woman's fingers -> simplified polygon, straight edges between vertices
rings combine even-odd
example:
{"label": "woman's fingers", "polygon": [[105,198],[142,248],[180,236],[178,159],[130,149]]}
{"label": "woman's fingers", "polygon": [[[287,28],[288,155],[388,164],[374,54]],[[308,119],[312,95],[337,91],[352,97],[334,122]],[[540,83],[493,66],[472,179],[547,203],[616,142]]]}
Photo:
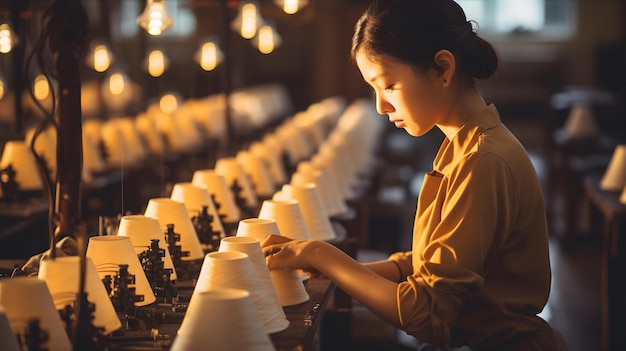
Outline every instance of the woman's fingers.
{"label": "woman's fingers", "polygon": [[261,242],[261,246],[264,247],[276,244],[288,242],[292,240],[292,239],[279,235],[269,235],[268,237]]}
{"label": "woman's fingers", "polygon": [[272,256],[275,254],[276,254],[281,251],[281,247],[280,247],[276,245],[274,245],[264,248],[263,253],[265,257]]}
{"label": "woman's fingers", "polygon": [[264,257],[265,255],[266,264],[269,270],[279,269],[282,267],[278,267],[276,262],[275,255],[279,254],[281,252],[282,248],[278,245],[273,245],[264,248],[263,251]]}

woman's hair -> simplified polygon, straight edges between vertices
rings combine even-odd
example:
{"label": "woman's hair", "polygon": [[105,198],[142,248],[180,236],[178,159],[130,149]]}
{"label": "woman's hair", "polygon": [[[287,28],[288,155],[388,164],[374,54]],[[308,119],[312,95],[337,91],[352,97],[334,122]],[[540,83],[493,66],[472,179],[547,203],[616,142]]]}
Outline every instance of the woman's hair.
{"label": "woman's hair", "polygon": [[390,57],[422,69],[432,68],[440,72],[440,67],[434,62],[434,56],[439,50],[446,49],[453,53],[457,62],[457,70],[466,77],[476,79],[487,79],[496,71],[498,59],[492,45],[476,34],[471,22],[466,19],[463,9],[454,0],[375,0],[357,22],[352,40],[351,54],[353,59],[360,50],[371,58]]}

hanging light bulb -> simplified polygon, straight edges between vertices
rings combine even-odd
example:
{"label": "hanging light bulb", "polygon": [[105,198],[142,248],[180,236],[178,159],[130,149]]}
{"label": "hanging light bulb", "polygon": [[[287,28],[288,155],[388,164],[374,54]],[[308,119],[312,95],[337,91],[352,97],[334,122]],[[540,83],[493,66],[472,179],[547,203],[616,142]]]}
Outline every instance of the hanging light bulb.
{"label": "hanging light bulb", "polygon": [[149,74],[153,77],[160,77],[164,73],[167,68],[169,61],[165,55],[161,50],[152,50],[146,58],[145,62],[145,66]]}
{"label": "hanging light bulb", "polygon": [[101,73],[106,71],[110,66],[113,60],[112,54],[107,44],[97,41],[90,44],[91,48],[85,58],[87,66],[91,67],[97,72]]}
{"label": "hanging light bulb", "polygon": [[115,65],[108,70],[106,78],[102,81],[100,91],[102,102],[103,110],[105,114],[117,115],[127,113],[131,108],[136,107],[138,103],[137,99],[141,97],[141,91],[138,87],[125,72],[124,68]]}
{"label": "hanging light bulb", "polygon": [[166,7],[163,0],[147,0],[147,4],[142,14],[137,19],[138,25],[145,29],[150,35],[156,36],[161,35],[163,31],[167,29],[173,25],[173,20],[167,11]]}
{"label": "hanging light bulb", "polygon": [[212,37],[205,41],[200,47],[194,56],[195,61],[200,65],[203,70],[207,71],[211,71],[215,69],[223,60],[223,53],[220,48],[218,44],[217,39]]}
{"label": "hanging light bulb", "polygon": [[257,3],[253,1],[244,1],[240,6],[236,17],[231,24],[231,28],[238,33],[245,39],[252,39],[256,34],[258,28],[264,24],[264,19],[260,16]]}
{"label": "hanging light bulb", "polygon": [[94,55],[93,59],[94,69],[98,72],[103,72],[107,70],[110,65],[111,61],[110,56],[108,49],[105,45],[98,45],[94,50]]}
{"label": "hanging light bulb", "polygon": [[14,33],[12,29],[8,23],[2,23],[0,26],[0,53],[4,54],[9,53],[12,49],[19,41],[18,37]]}
{"label": "hanging light bulb", "polygon": [[33,85],[33,94],[37,100],[42,101],[47,99],[50,94],[50,86],[48,80],[45,75],[40,74],[35,77]]}
{"label": "hanging light bulb", "polygon": [[308,4],[308,0],[274,0],[274,2],[277,6],[281,7],[286,14],[293,14],[297,13],[300,9],[304,7]]}
{"label": "hanging light bulb", "polygon": [[109,92],[113,95],[120,95],[124,92],[126,83],[124,75],[121,73],[113,73],[109,78]]}
{"label": "hanging light bulb", "polygon": [[261,53],[265,54],[269,54],[275,50],[281,44],[282,40],[280,36],[272,24],[266,24],[259,28],[258,34],[253,40],[252,44],[256,46]]}

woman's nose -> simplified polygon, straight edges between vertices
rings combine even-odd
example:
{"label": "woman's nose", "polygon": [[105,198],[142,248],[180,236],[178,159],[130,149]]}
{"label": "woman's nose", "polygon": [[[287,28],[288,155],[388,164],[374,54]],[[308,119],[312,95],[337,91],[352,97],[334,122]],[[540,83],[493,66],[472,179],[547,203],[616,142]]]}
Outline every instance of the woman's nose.
{"label": "woman's nose", "polygon": [[392,105],[385,99],[379,94],[376,94],[376,109],[379,114],[387,114],[394,111],[394,109]]}

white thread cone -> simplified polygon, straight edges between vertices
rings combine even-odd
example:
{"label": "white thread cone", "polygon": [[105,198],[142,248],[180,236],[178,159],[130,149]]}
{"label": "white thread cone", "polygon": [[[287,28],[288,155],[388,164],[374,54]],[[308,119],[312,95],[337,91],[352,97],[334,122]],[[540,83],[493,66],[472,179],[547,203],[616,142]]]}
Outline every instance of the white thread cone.
{"label": "white thread cone", "polygon": [[152,239],[159,239],[159,248],[166,250],[163,259],[164,263],[164,268],[173,270],[170,276],[170,280],[176,280],[177,276],[165,237],[164,231],[161,228],[157,219],[141,215],[128,215],[121,218],[117,233],[118,236],[125,236],[130,238],[136,254],[138,255],[149,249],[150,245]]}
{"label": "white thread cone", "polygon": [[[270,276],[279,299],[282,306],[290,306],[299,304],[308,301],[310,298],[303,283],[303,278],[298,270],[275,270],[270,272]],[[237,231],[237,237],[254,237],[262,241],[269,235],[281,235],[277,222],[273,219],[255,218],[251,218],[240,221]]]}
{"label": "white thread cone", "polygon": [[0,339],[2,343],[3,350],[8,351],[23,351],[18,345],[17,338],[15,335],[7,318],[4,308],[0,305]]}
{"label": "white thread cone", "polygon": [[262,159],[248,151],[241,151],[237,153],[236,157],[238,161],[242,166],[244,170],[250,177],[257,196],[266,198],[271,196],[276,190],[267,166],[264,163]]}
{"label": "white thread cone", "polygon": [[168,224],[174,224],[174,232],[180,234],[180,243],[182,251],[188,251],[189,255],[181,258],[184,260],[194,260],[201,259],[204,255],[199,239],[186,208],[183,203],[167,198],[154,198],[149,200],[144,215],[150,217],[157,219],[164,233]]}
{"label": "white thread cone", "polygon": [[268,165],[268,169],[273,181],[274,185],[279,185],[285,183],[287,179],[282,161],[279,154],[275,154],[269,150],[269,149],[264,143],[258,142],[254,142],[250,147],[250,152],[257,157],[261,159]]}
{"label": "white thread cone", "polygon": [[295,305],[309,301],[310,297],[306,291],[303,282],[303,278],[298,270],[284,269],[286,270],[274,270],[270,271],[270,275],[274,284],[277,293],[283,307]]}
{"label": "white thread cone", "polygon": [[281,141],[283,150],[287,153],[291,165],[296,165],[299,161],[310,158],[314,152],[314,148],[305,132],[294,123],[293,119],[288,119],[277,129],[277,136]]}
{"label": "white thread cone", "polygon": [[258,199],[252,187],[252,185],[248,176],[245,172],[242,166],[235,157],[228,157],[224,158],[221,158],[216,161],[215,168],[215,172],[223,176],[229,186],[232,187],[236,180],[241,190],[240,196],[245,199],[247,206],[254,207],[258,205]]}
{"label": "white thread cone", "polygon": [[351,198],[353,194],[352,186],[355,178],[355,175],[351,161],[343,142],[341,142],[342,145],[338,146],[334,143],[327,142],[319,148],[320,150],[317,155],[313,158],[312,162],[316,165],[324,164],[328,166],[341,194],[342,198],[345,199]]}
{"label": "white thread cone", "polygon": [[147,113],[142,113],[136,117],[135,123],[138,131],[145,141],[150,152],[155,155],[159,155],[163,154],[165,149],[163,137],[159,131],[155,122]]}
{"label": "white thread cone", "polygon": [[282,147],[280,140],[274,133],[267,133],[263,138],[262,142],[274,160],[273,164],[280,166],[280,170],[277,170],[283,177],[282,181],[277,184],[283,184],[286,180],[284,159],[283,156],[285,152]]}
{"label": "white thread cone", "polygon": [[268,317],[262,318],[267,330],[271,333],[281,331],[285,329],[289,326],[289,322],[286,317],[282,307],[265,261],[260,244],[259,239],[252,237],[236,237],[227,237],[222,239],[220,245],[219,252],[240,252],[248,255],[256,274],[264,288],[266,297],[268,303],[274,305],[274,312],[268,309]]}
{"label": "white thread cone", "polygon": [[345,198],[350,199],[354,198],[355,194],[354,186],[357,180],[360,167],[359,162],[359,154],[363,152],[367,146],[367,145],[359,140],[356,141],[357,145],[355,145],[357,150],[352,150],[352,147],[350,137],[362,137],[362,135],[356,135],[337,131],[331,134],[327,143],[330,145],[329,150],[335,154],[336,162],[344,181],[346,184],[346,193]]}
{"label": "white thread cone", "polygon": [[185,147],[188,149],[192,149],[196,147],[200,146],[203,141],[203,136],[201,133],[201,127],[195,119],[193,114],[191,110],[184,105],[182,105],[179,109],[174,112],[172,116],[177,125],[179,130],[185,141]]}
{"label": "white thread cone", "polygon": [[134,154],[131,150],[130,146],[125,138],[123,133],[118,124],[115,120],[111,120],[104,123],[103,124],[101,129],[102,139],[106,153],[106,164],[112,167],[120,167],[122,164],[127,165],[135,161]]}
{"label": "white thread cone", "polygon": [[236,236],[252,237],[257,238],[261,243],[270,235],[281,235],[277,224],[274,219],[258,218],[247,218],[247,219],[240,220],[238,224]]}
{"label": "white thread cone", "polygon": [[250,260],[247,254],[239,252],[211,252],[206,255],[195,287],[191,299],[192,304],[198,293],[218,288],[233,288],[246,290],[250,292],[251,298],[254,305],[267,333],[272,333],[282,330],[282,326],[276,327],[275,322],[278,312],[272,301],[268,301],[265,289],[256,273]]}
{"label": "white thread cone", "polygon": [[331,240],[337,238],[330,222],[329,217],[323,205],[316,187],[315,183],[308,183],[301,185],[295,185],[285,184],[282,189],[281,193],[278,197],[284,196],[285,200],[291,199],[296,200],[299,204],[307,227],[313,239],[322,240]]}
{"label": "white thread cone", "polygon": [[608,191],[621,191],[626,185],[626,144],[622,144],[616,146],[608,166],[600,182],[600,189]]}
{"label": "white thread cone", "polygon": [[235,351],[271,351],[275,349],[255,309],[249,292],[245,290],[224,288],[215,288],[209,291],[199,292],[190,303],[180,328],[170,350],[175,351],[206,350]]}
{"label": "white thread cone", "polygon": [[567,137],[572,139],[581,138],[589,138],[597,136],[598,128],[595,121],[593,112],[590,107],[586,105],[579,104],[572,107],[564,126],[564,130]]}
{"label": "white thread cone", "polygon": [[87,248],[86,256],[91,258],[101,279],[108,275],[115,277],[119,271],[119,265],[124,264],[128,265],[128,270],[129,274],[135,275],[135,293],[138,295],[143,295],[143,301],[139,301],[134,304],[137,306],[144,306],[155,302],[156,298],[153,292],[130,239],[131,238],[120,236],[96,236],[90,238]]}
{"label": "white thread cone", "polygon": [[222,236],[226,235],[225,231],[211,195],[205,187],[193,185],[192,183],[178,183],[174,185],[170,198],[173,200],[183,203],[187,209],[191,217],[199,215],[201,213],[203,206],[207,206],[207,213],[214,218],[211,224],[212,230],[220,232]]}
{"label": "white thread cone", "polygon": [[19,190],[26,191],[40,190],[43,186],[39,173],[35,159],[30,149],[30,146],[24,141],[7,141],[4,147],[2,157],[0,160],[0,169],[6,169],[10,164],[15,172],[15,180],[18,184]]}
{"label": "white thread cone", "polygon": [[48,333],[48,339],[44,347],[51,351],[68,351],[72,350],[72,346],[65,330],[59,314],[55,307],[52,297],[44,280],[32,277],[15,277],[17,278],[5,279],[0,280],[0,305],[4,307],[7,318],[14,333],[23,335],[30,319],[38,319],[40,328]]}
{"label": "white thread cone", "polygon": [[[80,257],[76,256],[67,256],[54,259],[46,258],[40,261],[40,266],[38,274],[39,278],[45,281],[53,299],[56,309],[60,310],[64,309],[66,305],[71,305],[76,301],[79,288],[80,272]],[[93,322],[94,326],[104,328],[103,333],[106,335],[120,328],[122,325],[105,288],[91,259],[87,256],[86,261],[86,270],[85,291],[87,295],[87,300],[95,305],[94,318]]]}
{"label": "white thread cone", "polygon": [[327,134],[327,128],[325,116],[314,112],[315,108],[311,109],[310,105],[305,112],[296,114],[293,119],[296,124],[305,131],[309,139],[314,150],[320,146],[326,138]]}
{"label": "white thread cone", "polygon": [[219,204],[218,212],[225,216],[223,221],[233,223],[239,221],[241,218],[241,213],[235,202],[234,196],[227,183],[224,177],[213,170],[195,170],[192,179],[192,184],[201,187],[206,188],[209,193],[215,197],[216,205]]}
{"label": "white thread cone", "polygon": [[312,238],[312,237],[308,229],[298,202],[294,200],[287,200],[283,201],[275,200],[265,200],[263,203],[259,212],[258,218],[272,219],[276,221],[282,235],[294,239],[302,239],[307,240]]}
{"label": "white thread cone", "polygon": [[147,153],[146,148],[138,130],[134,118],[117,118],[116,121],[129,148],[132,153],[132,160],[140,160],[145,158]]}
{"label": "white thread cone", "polygon": [[[329,170],[325,167],[326,172],[322,172],[322,170],[318,169],[308,162],[304,162],[299,165],[300,170],[297,170],[292,176],[290,183],[294,185],[301,185],[309,183],[314,183],[316,186],[327,214],[331,217],[345,213],[348,209],[346,204],[335,185]],[[306,170],[300,166],[304,164],[307,165]]]}
{"label": "white thread cone", "polygon": [[[311,162],[303,162],[298,165],[298,172],[307,172],[317,170],[321,172],[321,182],[327,190],[333,204],[334,213],[332,214],[329,211],[329,215],[344,214],[349,211],[348,207],[345,200],[346,198],[342,195],[336,180],[329,165],[324,162],[315,161],[320,158],[316,155]],[[317,182],[314,182],[319,186],[321,185]]]}

